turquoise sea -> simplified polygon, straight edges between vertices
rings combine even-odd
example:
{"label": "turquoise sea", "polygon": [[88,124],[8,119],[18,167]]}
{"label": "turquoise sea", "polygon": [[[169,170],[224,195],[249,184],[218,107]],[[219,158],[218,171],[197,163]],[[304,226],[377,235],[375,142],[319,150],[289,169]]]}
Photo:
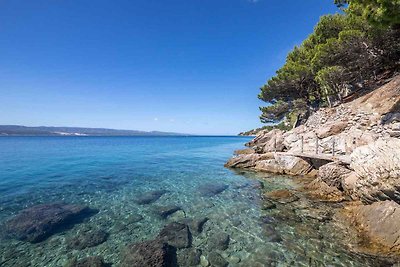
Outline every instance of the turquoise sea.
{"label": "turquoise sea", "polygon": [[[181,221],[188,218],[206,218],[202,232],[192,237],[191,248],[178,250],[178,266],[186,266],[185,255],[196,249],[200,250],[204,260],[210,261],[210,252],[217,251],[229,266],[377,266],[382,262],[372,257],[351,252],[337,240],[341,233],[333,229],[328,220],[310,215],[308,208],[323,209],[300,195],[299,201],[266,209],[261,196],[263,192],[279,189],[296,188],[297,183],[289,177],[228,170],[223,166],[235,150],[240,148],[251,138],[245,137],[1,137],[0,142],[0,226],[24,209],[38,204],[53,203],[82,204],[98,210],[96,214],[64,230],[53,234],[43,241],[33,244],[11,238],[5,234],[0,235],[0,266],[64,266],[73,258],[79,259],[96,255],[103,257],[104,261],[113,266],[119,266],[121,252],[127,245],[155,238],[164,226],[174,221]],[[100,244],[80,249],[68,247],[68,240],[93,229],[100,229],[108,234],[106,240]],[[140,204],[135,200],[155,190],[165,190],[161,196],[148,205]],[[225,248],[217,248],[212,237],[222,233],[229,236],[229,245]],[[223,186],[223,191],[213,194],[204,194],[204,189],[213,185]],[[163,218],[156,211],[164,207],[179,207]]]}

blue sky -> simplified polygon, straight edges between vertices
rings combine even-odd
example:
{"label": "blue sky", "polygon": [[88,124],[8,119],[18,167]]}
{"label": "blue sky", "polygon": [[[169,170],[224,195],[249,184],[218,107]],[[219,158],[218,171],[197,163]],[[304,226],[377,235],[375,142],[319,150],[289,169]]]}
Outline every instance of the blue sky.
{"label": "blue sky", "polygon": [[264,104],[257,99],[259,88],[284,62],[287,52],[307,36],[321,15],[338,11],[331,0],[284,0],[280,1],[260,0],[138,0],[1,0],[0,8],[0,124],[16,124],[27,125],[101,127],[125,129],[172,131],[199,134],[233,134],[261,126],[258,107]]}

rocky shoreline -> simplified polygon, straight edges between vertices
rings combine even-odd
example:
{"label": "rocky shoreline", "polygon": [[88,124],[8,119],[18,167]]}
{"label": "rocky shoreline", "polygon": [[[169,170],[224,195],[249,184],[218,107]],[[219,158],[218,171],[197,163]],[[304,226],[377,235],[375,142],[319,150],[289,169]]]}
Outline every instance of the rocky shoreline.
{"label": "rocky shoreline", "polygon": [[[344,241],[352,251],[382,256],[400,257],[400,133],[400,76],[396,76],[390,82],[360,98],[333,108],[322,108],[312,114],[304,124],[289,131],[275,130],[259,132],[255,138],[246,144],[246,149],[235,151],[235,156],[226,163],[226,167],[278,174],[283,174],[299,177],[305,193],[311,198],[326,203],[336,203],[329,209],[335,224],[352,234],[350,238]],[[292,200],[293,192],[276,192],[271,194],[274,199]]]}

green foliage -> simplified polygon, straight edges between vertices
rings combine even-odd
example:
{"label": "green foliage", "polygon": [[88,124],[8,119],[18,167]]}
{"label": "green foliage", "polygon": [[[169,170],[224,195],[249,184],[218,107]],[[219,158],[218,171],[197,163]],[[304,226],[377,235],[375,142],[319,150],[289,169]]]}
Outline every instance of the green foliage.
{"label": "green foliage", "polygon": [[346,11],[350,14],[363,17],[373,24],[381,26],[387,26],[400,25],[400,0],[335,0],[335,3],[340,7],[347,7]]}
{"label": "green foliage", "polygon": [[262,114],[260,118],[263,123],[269,123],[278,121],[282,120],[285,116],[289,109],[289,105],[287,102],[283,101],[277,101],[277,102],[270,106],[265,107],[261,107]]}
{"label": "green foliage", "polygon": [[[262,112],[261,121],[265,123],[277,122],[285,117],[296,116],[307,113],[311,106],[332,104],[332,100],[340,100],[345,88],[352,88],[361,81],[372,78],[378,73],[387,70],[394,70],[399,68],[400,54],[400,29],[377,26],[363,13],[352,11],[363,6],[357,2],[374,3],[383,7],[386,0],[376,1],[335,1],[339,4],[349,4],[348,13],[323,16],[315,27],[313,33],[299,46],[294,48],[288,55],[285,64],[276,73],[262,88],[258,97],[271,105],[259,108]],[[394,0],[391,6],[400,7],[396,5],[400,0]],[[395,25],[392,20],[391,25]]]}

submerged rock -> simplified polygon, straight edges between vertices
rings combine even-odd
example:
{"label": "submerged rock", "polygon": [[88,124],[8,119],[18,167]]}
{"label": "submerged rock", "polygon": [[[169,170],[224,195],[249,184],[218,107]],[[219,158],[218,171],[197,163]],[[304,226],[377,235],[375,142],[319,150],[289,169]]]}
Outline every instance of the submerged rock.
{"label": "submerged rock", "polygon": [[217,249],[221,250],[225,250],[227,249],[229,245],[230,237],[228,234],[221,232],[214,234],[209,238],[208,242],[210,250]]}
{"label": "submerged rock", "polygon": [[214,251],[213,251],[209,254],[208,259],[211,264],[211,266],[218,267],[224,267],[228,266],[229,263],[218,253]]}
{"label": "submerged rock", "polygon": [[345,200],[345,198],[343,194],[337,187],[331,186],[330,186],[324,182],[321,178],[317,178],[305,186],[308,195],[315,200],[319,200],[329,202],[340,202],[344,200]]}
{"label": "submerged rock", "polygon": [[279,234],[276,230],[275,227],[269,224],[264,224],[266,225],[263,225],[264,234],[265,234],[269,242],[281,242],[282,240],[281,236]]}
{"label": "submerged rock", "polygon": [[87,206],[75,205],[70,205],[57,203],[55,204],[46,204],[34,206],[24,210],[14,217],[6,222],[5,227],[7,234],[22,241],[27,241],[33,243],[39,242],[45,239],[54,233],[60,230],[64,227],[71,225],[78,222],[86,216],[92,215],[96,210],[89,209]]}
{"label": "submerged rock", "polygon": [[129,223],[136,223],[143,220],[144,219],[142,215],[138,214],[132,214],[128,216],[127,221]]}
{"label": "submerged rock", "polygon": [[[380,202],[376,202],[370,205],[347,206],[344,211],[341,211],[346,217],[358,230],[364,236],[368,238],[368,244],[373,244],[373,246],[366,248],[377,254],[387,254],[394,253],[398,254],[400,251],[400,205],[393,201],[382,201]],[[374,245],[375,242],[380,245]]]}
{"label": "submerged rock", "polygon": [[299,200],[299,197],[298,197],[293,193],[288,190],[284,189],[282,190],[277,190],[265,193],[264,196],[265,198],[276,201],[282,204],[286,204],[289,203]]}
{"label": "submerged rock", "polygon": [[200,218],[186,218],[180,222],[187,225],[188,225],[191,233],[197,235],[195,234],[199,234],[202,232],[204,224],[209,220],[207,217],[204,217]]}
{"label": "submerged rock", "polygon": [[182,210],[181,207],[173,205],[168,205],[170,206],[156,206],[153,210],[158,216],[164,219],[176,212],[180,210]]}
{"label": "submerged rock", "polygon": [[107,240],[108,236],[108,233],[102,230],[91,230],[91,231],[80,233],[74,237],[69,239],[67,239],[67,247],[70,248],[80,250],[90,247],[93,247],[103,243]]}
{"label": "submerged rock", "polygon": [[122,253],[121,256],[121,267],[172,267],[176,267],[176,249],[166,243],[159,240],[153,240],[149,241],[146,241],[139,243],[128,245]]}
{"label": "submerged rock", "polygon": [[154,202],[158,200],[160,197],[168,192],[167,190],[153,190],[155,191],[150,191],[145,193],[136,199],[136,203],[142,205],[149,204]]}
{"label": "submerged rock", "polygon": [[76,258],[73,259],[68,262],[64,267],[103,267],[107,266],[103,261],[102,257],[96,256],[91,256],[78,261]]}
{"label": "submerged rock", "polygon": [[211,197],[221,193],[228,188],[228,185],[224,184],[218,184],[211,183],[207,184],[204,184],[200,186],[199,186],[198,190],[202,196]]}
{"label": "submerged rock", "polygon": [[186,249],[181,251],[180,255],[178,255],[178,260],[179,266],[196,266],[200,264],[200,259],[202,252],[201,250],[197,249]]}
{"label": "submerged rock", "polygon": [[158,238],[164,242],[168,243],[170,245],[179,249],[183,248],[187,248],[191,246],[191,234],[187,225],[185,224],[173,222],[173,223],[166,225],[160,232],[158,236]]}

